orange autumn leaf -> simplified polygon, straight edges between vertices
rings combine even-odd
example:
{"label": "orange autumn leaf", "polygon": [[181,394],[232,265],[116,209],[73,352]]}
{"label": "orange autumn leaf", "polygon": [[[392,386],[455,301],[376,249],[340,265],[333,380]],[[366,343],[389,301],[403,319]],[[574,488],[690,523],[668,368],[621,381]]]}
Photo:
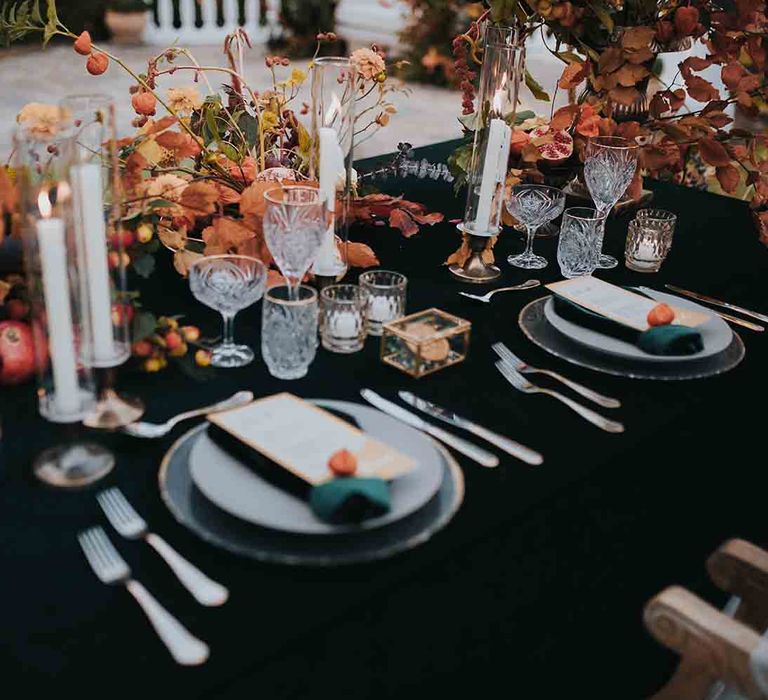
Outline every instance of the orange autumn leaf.
{"label": "orange autumn leaf", "polygon": [[554,114],[550,122],[550,130],[558,130],[569,129],[580,109],[579,105],[573,104],[559,108]]}
{"label": "orange autumn leaf", "polygon": [[691,75],[684,78],[689,96],[695,100],[701,102],[707,102],[719,99],[720,95],[718,90],[708,81],[700,76]]}
{"label": "orange autumn leaf", "polygon": [[640,50],[648,48],[655,36],[655,28],[646,26],[636,26],[625,28],[621,36],[621,44],[624,49],[633,50]]}
{"label": "orange autumn leaf", "polygon": [[558,87],[565,90],[571,89],[576,87],[583,82],[589,72],[589,62],[582,63],[576,62],[572,62],[566,66],[558,82]]}
{"label": "orange autumn leaf", "polygon": [[158,135],[155,140],[162,147],[174,152],[177,159],[197,156],[201,150],[200,144],[188,134],[177,132],[167,131]]}
{"label": "orange autumn leaf", "polygon": [[267,280],[266,285],[267,289],[269,289],[276,286],[285,285],[287,282],[286,278],[277,270],[273,269],[269,269],[267,273]]}
{"label": "orange autumn leaf", "polygon": [[255,232],[241,221],[222,216],[215,219],[212,225],[203,230],[202,237],[206,244],[205,255],[223,254],[237,248],[247,241],[255,236]]}
{"label": "orange autumn leaf", "polygon": [[418,224],[414,220],[405,210],[396,208],[391,211],[388,221],[391,227],[399,229],[404,237],[409,238],[419,232]]}
{"label": "orange autumn leaf", "polygon": [[615,74],[618,84],[624,87],[632,87],[650,74],[650,72],[644,65],[635,65],[630,63],[626,63],[617,70]]}
{"label": "orange autumn leaf", "polygon": [[212,182],[204,180],[199,180],[191,183],[183,190],[180,199],[180,204],[196,217],[201,217],[209,215],[213,213],[217,210],[217,203],[219,199],[219,193],[216,187]]}
{"label": "orange autumn leaf", "polygon": [[616,103],[626,106],[631,106],[640,96],[639,91],[633,87],[614,87],[609,92],[609,97]]}
{"label": "orange autumn leaf", "polygon": [[177,118],[173,116],[166,116],[156,120],[149,120],[147,124],[142,128],[141,133],[147,136],[155,134],[165,130],[177,122]]}
{"label": "orange autumn leaf", "polygon": [[731,159],[727,151],[724,146],[713,138],[705,138],[698,141],[698,146],[700,154],[703,160],[710,165],[717,166],[726,166],[731,163]]}
{"label": "orange autumn leaf", "polygon": [[219,202],[223,205],[240,203],[241,198],[241,193],[221,183],[215,183],[219,196]]}
{"label": "orange autumn leaf", "polygon": [[273,182],[254,182],[241,192],[240,203],[240,213],[244,216],[262,218],[266,209],[266,201],[263,194],[272,189],[274,189],[279,186]]}
{"label": "orange autumn leaf", "polygon": [[729,193],[735,192],[738,187],[740,180],[739,172],[735,166],[731,164],[723,166],[716,167],[716,176],[719,183],[723,190]]}
{"label": "orange autumn leaf", "polygon": [[632,64],[639,64],[651,62],[655,57],[655,55],[651,49],[647,46],[640,49],[625,52],[625,57],[628,62]]}
{"label": "orange autumn leaf", "polygon": [[349,242],[346,248],[348,266],[366,268],[378,265],[379,261],[372,249],[368,246],[362,243],[356,242]]}
{"label": "orange autumn leaf", "polygon": [[675,29],[680,36],[690,36],[696,28],[699,22],[699,11],[696,7],[690,6],[677,7],[674,18]]}
{"label": "orange autumn leaf", "polygon": [[174,267],[179,274],[186,277],[192,264],[203,257],[205,257],[201,254],[186,250],[179,250],[174,253],[173,261]]}
{"label": "orange autumn leaf", "polygon": [[598,70],[600,74],[610,73],[617,69],[623,64],[624,60],[623,52],[618,47],[611,47],[604,50],[600,55],[598,61]]}

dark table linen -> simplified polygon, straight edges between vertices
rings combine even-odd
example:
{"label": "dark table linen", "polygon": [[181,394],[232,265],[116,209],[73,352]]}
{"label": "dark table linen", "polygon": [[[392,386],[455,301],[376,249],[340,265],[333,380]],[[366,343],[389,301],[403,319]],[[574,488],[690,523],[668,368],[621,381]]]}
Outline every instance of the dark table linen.
{"label": "dark table linen", "polygon": [[[99,487],[117,484],[152,526],[207,573],[231,588],[230,602],[218,610],[199,607],[147,545],[120,539],[105,523],[91,490],[69,493],[46,489],[30,476],[30,461],[41,449],[62,439],[67,431],[41,420],[31,386],[0,391],[0,677],[5,685],[17,681],[33,699],[55,689],[88,697],[121,697],[140,692],[184,698],[411,697],[428,692],[458,693],[502,687],[559,699],[591,690],[591,697],[643,697],[669,670],[673,661],[642,631],[641,610],[646,599],[669,583],[685,584],[719,604],[724,600],[707,584],[703,568],[706,555],[728,536],[745,536],[765,545],[764,493],[758,487],[767,340],[744,330],[747,359],[729,375],[687,382],[648,382],[611,377],[565,364],[529,343],[516,325],[520,307],[543,293],[541,289],[498,295],[488,306],[457,295],[470,287],[454,281],[441,263],[459,244],[451,219],[461,217],[464,203],[448,183],[413,179],[385,181],[383,188],[446,213],[446,221],[407,239],[385,226],[354,229],[352,238],[370,243],[386,267],[408,275],[408,311],[435,306],[473,321],[468,361],[416,382],[378,361],[378,341],[369,339],[362,353],[341,356],[320,350],[307,378],[288,383],[270,377],[259,357],[260,304],[238,315],[236,337],[257,349],[257,361],[248,368],[216,372],[214,380],[199,384],[174,369],[153,375],[123,373],[120,386],[144,398],[151,422],[249,388],[259,396],[287,390],[303,397],[359,401],[358,390],[367,385],[390,399],[405,387],[543,452],[545,464],[533,469],[501,453],[501,468],[488,471],[460,458],[466,478],[466,501],[452,523],[428,543],[388,561],[333,569],[301,568],[262,564],[213,549],[176,523],[159,498],[156,475],[162,455],[185,428],[160,441],[143,441],[120,435],[93,435],[117,452],[117,468]],[[617,284],[644,284],[661,290],[665,281],[765,311],[768,252],[758,243],[745,203],[654,182],[655,205],[678,213],[678,227],[670,256],[659,274],[645,275],[620,268],[598,274]],[[78,529],[101,523],[139,578],[192,631],[211,644],[211,660],[201,668],[183,669],[175,665],[126,591],[100,584],[86,564],[74,537]],[[517,394],[494,369],[491,343],[500,340],[531,363],[552,367],[625,403],[616,414],[628,428],[624,435],[606,435],[549,398]],[[141,285],[143,304],[158,313],[180,313],[210,336],[219,332],[219,317],[197,303],[161,253],[157,273]],[[523,248],[520,235],[506,230],[496,249],[504,273],[497,286],[538,276],[544,282],[558,279],[554,240],[536,240],[536,248],[551,264],[534,275],[507,266],[505,257]],[[606,249],[622,259],[626,219],[610,221]],[[436,161],[446,158],[450,143],[421,149],[417,156]]]}

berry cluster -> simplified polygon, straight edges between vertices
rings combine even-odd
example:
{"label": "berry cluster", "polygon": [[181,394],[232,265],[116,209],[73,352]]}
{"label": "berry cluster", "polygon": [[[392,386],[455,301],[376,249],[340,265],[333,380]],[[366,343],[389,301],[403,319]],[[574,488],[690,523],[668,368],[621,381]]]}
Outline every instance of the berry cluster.
{"label": "berry cluster", "polygon": [[161,317],[156,321],[155,332],[151,335],[133,343],[132,350],[133,356],[141,361],[141,366],[144,371],[151,373],[157,372],[166,367],[170,358],[179,359],[188,355],[191,345],[194,349],[194,363],[200,367],[208,367],[211,362],[211,355],[210,351],[197,345],[200,338],[200,330],[195,326],[190,325],[180,326],[177,318],[171,317]]}
{"label": "berry cluster", "polygon": [[477,35],[477,27],[473,24],[469,31],[465,34],[457,36],[453,39],[452,46],[454,58],[454,64],[455,74],[460,83],[459,83],[462,94],[462,114],[467,115],[472,114],[474,110],[475,88],[474,83],[477,73],[470,68],[469,63],[471,59],[469,49],[471,43],[477,39],[472,36],[473,31]]}

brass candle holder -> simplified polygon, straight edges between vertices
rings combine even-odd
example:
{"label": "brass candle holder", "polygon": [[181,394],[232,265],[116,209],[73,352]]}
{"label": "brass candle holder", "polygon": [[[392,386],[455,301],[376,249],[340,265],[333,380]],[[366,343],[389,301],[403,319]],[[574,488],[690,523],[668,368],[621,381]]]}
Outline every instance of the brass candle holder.
{"label": "brass candle holder", "polygon": [[461,265],[454,263],[449,266],[449,271],[453,276],[462,281],[477,284],[483,284],[493,281],[501,275],[501,271],[496,265],[484,261],[483,256],[488,246],[492,245],[493,237],[476,235],[466,231],[460,223],[457,227],[462,231],[465,238],[465,243],[469,246],[470,254],[466,261]]}

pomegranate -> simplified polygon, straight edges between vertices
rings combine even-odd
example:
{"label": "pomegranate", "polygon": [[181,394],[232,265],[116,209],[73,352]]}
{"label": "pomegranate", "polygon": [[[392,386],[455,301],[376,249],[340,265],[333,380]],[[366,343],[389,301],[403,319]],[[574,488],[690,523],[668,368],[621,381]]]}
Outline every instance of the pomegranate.
{"label": "pomegranate", "polygon": [[573,140],[570,134],[564,130],[553,130],[547,125],[543,125],[530,132],[531,141],[537,148],[543,160],[550,165],[558,165],[563,163],[569,159],[573,152]]}
{"label": "pomegranate", "polygon": [[13,385],[25,382],[34,374],[36,365],[33,335],[30,326],[19,321],[8,320],[0,323],[0,385]]}

